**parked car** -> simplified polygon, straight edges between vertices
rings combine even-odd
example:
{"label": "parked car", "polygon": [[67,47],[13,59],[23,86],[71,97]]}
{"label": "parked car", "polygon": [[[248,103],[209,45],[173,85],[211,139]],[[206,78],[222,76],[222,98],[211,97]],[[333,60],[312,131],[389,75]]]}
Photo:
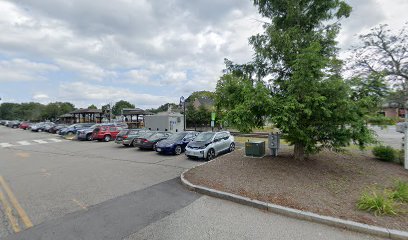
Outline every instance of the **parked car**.
{"label": "parked car", "polygon": [[198,132],[194,132],[186,131],[187,132],[182,132],[176,133],[168,137],[167,139],[159,141],[156,145],[156,152],[161,153],[178,155],[185,151],[185,148],[189,142],[195,139],[195,138],[198,134]]}
{"label": "parked car", "polygon": [[141,149],[149,149],[156,150],[156,143],[160,141],[168,138],[168,137],[173,134],[170,132],[163,132],[161,131],[157,132],[153,132],[149,134],[144,135],[141,137],[136,138],[133,145],[140,148]]}
{"label": "parked car", "polygon": [[203,158],[207,160],[211,160],[223,152],[231,152],[235,150],[235,146],[234,137],[229,133],[231,132],[224,131],[220,132],[203,132],[198,135],[194,140],[187,144],[185,153],[187,157],[192,158]]}
{"label": "parked car", "polygon": [[21,122],[19,126],[20,129],[27,130],[30,126],[31,124],[28,122]]}
{"label": "parked car", "polygon": [[14,128],[18,128],[21,122],[17,120],[13,120],[15,121],[9,121],[6,126],[9,127]]}
{"label": "parked car", "polygon": [[102,124],[95,124],[88,128],[82,129],[77,131],[77,139],[80,140],[86,140],[90,141],[93,140],[92,137],[93,131],[96,127],[105,126],[116,126],[116,124],[114,123],[104,123]]}
{"label": "parked car", "polygon": [[144,134],[152,132],[150,130],[142,129],[125,129],[121,131],[120,131],[116,137],[115,142],[115,143],[119,144],[123,144],[125,146],[133,146],[134,144],[134,140],[139,137],[140,137]]}
{"label": "parked car", "polygon": [[98,126],[93,130],[92,135],[92,139],[95,140],[101,141],[102,140],[106,142],[110,141],[116,138],[116,137],[121,130],[123,130],[122,127],[112,126]]}
{"label": "parked car", "polygon": [[69,126],[65,124],[55,124],[55,125],[50,128],[49,128],[48,132],[51,133],[56,133],[63,128],[65,128]]}
{"label": "parked car", "polygon": [[53,123],[54,122],[46,122],[42,128],[42,131],[47,132],[49,132],[49,128],[50,129],[57,124]]}
{"label": "parked car", "polygon": [[31,127],[31,131],[37,132],[41,132],[43,127],[44,127],[45,123],[44,122],[40,122],[40,123],[33,124]]}
{"label": "parked car", "polygon": [[69,135],[76,134],[77,131],[83,129],[88,128],[95,124],[96,123],[76,123],[78,124],[73,124],[69,126],[66,128],[61,129],[58,134],[61,135]]}

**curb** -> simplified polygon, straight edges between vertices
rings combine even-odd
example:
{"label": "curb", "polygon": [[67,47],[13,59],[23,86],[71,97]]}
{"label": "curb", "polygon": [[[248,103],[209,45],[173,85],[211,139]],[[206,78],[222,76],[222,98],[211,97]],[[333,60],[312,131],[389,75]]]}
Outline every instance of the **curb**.
{"label": "curb", "polygon": [[353,231],[397,240],[408,240],[408,232],[380,227],[365,224],[356,222],[317,214],[310,212],[303,211],[274,204],[252,199],[234,194],[216,190],[201,186],[195,185],[185,179],[184,174],[190,170],[186,170],[180,176],[182,184],[188,189],[199,193],[222,199],[227,200],[252,207],[282,215],[303,220],[314,222],[336,227],[342,228]]}

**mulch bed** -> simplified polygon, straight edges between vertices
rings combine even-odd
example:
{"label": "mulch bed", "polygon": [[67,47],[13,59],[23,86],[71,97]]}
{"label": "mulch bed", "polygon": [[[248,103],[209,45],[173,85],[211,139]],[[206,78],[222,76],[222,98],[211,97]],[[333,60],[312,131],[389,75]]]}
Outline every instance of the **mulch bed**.
{"label": "mulch bed", "polygon": [[297,161],[293,159],[291,149],[284,149],[277,158],[267,156],[263,158],[255,158],[245,157],[243,150],[238,150],[230,154],[224,155],[209,163],[192,169],[185,174],[186,179],[194,184],[208,187],[223,191],[240,195],[259,200],[297,209],[378,226],[408,231],[408,209],[404,206],[405,213],[395,216],[375,216],[370,213],[358,210],[356,204],[362,192],[369,187],[376,186],[381,188],[393,186],[395,179],[408,181],[408,171],[401,166],[394,163],[381,162],[373,158],[370,153],[354,150],[344,153],[323,152],[310,157],[305,161]]}

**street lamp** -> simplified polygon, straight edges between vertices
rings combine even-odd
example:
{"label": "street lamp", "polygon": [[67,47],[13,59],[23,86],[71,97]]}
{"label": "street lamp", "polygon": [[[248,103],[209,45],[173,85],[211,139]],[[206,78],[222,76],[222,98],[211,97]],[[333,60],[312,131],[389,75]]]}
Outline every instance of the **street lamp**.
{"label": "street lamp", "polygon": [[182,95],[180,98],[180,109],[183,103],[183,119],[184,131],[186,131],[186,119],[185,104],[185,99]]}

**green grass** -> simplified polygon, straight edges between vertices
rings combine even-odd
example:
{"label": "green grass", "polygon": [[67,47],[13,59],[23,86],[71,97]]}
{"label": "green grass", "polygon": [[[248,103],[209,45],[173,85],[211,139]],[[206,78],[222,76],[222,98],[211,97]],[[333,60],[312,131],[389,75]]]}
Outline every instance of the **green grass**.
{"label": "green grass", "polygon": [[403,182],[405,181],[398,180],[395,184],[394,189],[391,195],[394,200],[399,201],[404,203],[408,203],[408,182]]}
{"label": "green grass", "polygon": [[251,137],[247,137],[235,136],[234,138],[236,142],[243,143],[247,142],[248,141],[265,141],[266,145],[268,141],[268,139],[266,138],[261,138]]}
{"label": "green grass", "polygon": [[374,189],[371,193],[367,192],[364,192],[358,201],[357,206],[358,209],[374,213],[375,216],[382,215],[397,215],[397,211],[396,208],[393,198],[391,197],[389,192],[385,191],[382,193],[377,193]]}

